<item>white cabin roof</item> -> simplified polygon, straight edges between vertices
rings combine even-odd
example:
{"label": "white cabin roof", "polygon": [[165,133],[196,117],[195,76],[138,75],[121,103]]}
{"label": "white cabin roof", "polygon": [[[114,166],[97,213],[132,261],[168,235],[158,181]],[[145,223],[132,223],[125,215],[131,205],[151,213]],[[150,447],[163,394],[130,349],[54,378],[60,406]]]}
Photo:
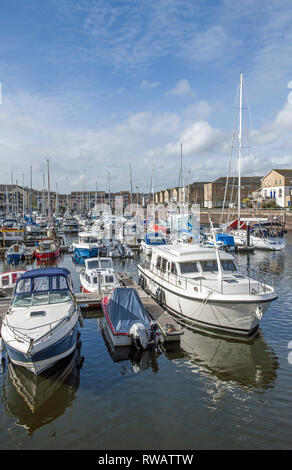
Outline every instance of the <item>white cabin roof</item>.
{"label": "white cabin roof", "polygon": [[[177,243],[179,244],[165,245],[156,247],[152,247],[152,256],[161,256],[166,258],[178,262],[184,262],[196,260],[216,259],[216,250],[211,247],[204,247],[198,244],[181,244]],[[235,259],[232,255],[221,250],[219,252],[220,259]]]}

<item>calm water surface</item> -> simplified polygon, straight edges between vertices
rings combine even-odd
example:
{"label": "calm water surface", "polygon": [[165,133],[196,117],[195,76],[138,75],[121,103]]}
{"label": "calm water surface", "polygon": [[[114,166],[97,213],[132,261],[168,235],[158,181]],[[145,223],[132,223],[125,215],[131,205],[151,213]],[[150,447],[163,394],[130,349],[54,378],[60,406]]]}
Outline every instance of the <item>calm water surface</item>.
{"label": "calm water surface", "polygon": [[[126,349],[116,353],[111,350],[102,333],[102,312],[89,312],[85,319],[84,329],[80,329],[80,343],[75,355],[37,379],[25,370],[7,363],[0,376],[0,449],[223,449],[292,449],[292,365],[288,361],[288,343],[292,338],[292,234],[288,234],[286,251],[277,253],[263,252],[239,256],[238,260],[242,267],[255,266],[263,272],[273,272],[279,298],[270,307],[262,320],[260,335],[251,342],[234,341],[185,330],[180,347],[172,348],[159,354],[147,352],[142,355]],[[71,271],[76,292],[80,288],[79,277],[80,266],[73,263],[70,255],[63,255],[57,265],[68,267]],[[115,268],[136,274],[136,259],[117,263]]]}

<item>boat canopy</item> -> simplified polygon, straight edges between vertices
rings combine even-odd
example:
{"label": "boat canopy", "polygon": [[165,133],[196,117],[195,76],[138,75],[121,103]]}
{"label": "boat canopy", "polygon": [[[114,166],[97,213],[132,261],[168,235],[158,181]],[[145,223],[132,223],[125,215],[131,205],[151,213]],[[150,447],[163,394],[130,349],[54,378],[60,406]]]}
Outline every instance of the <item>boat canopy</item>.
{"label": "boat canopy", "polygon": [[221,233],[217,233],[216,236],[216,241],[222,242],[224,246],[234,246],[234,238],[232,235]]}
{"label": "boat canopy", "polygon": [[70,271],[65,268],[49,268],[45,269],[40,269],[30,270],[23,273],[16,283],[16,294],[25,294],[39,292],[43,292],[59,290],[70,289],[73,293],[73,288],[71,280]]}
{"label": "boat canopy", "polygon": [[166,242],[162,234],[158,232],[153,232],[155,233],[147,233],[145,236],[145,243],[148,245],[165,245],[166,243]]}
{"label": "boat canopy", "polygon": [[150,329],[151,319],[148,313],[142,303],[137,291],[133,288],[116,288],[111,294],[107,303],[105,315],[114,334],[128,334],[129,331],[132,325],[136,323],[141,323],[148,329]]}

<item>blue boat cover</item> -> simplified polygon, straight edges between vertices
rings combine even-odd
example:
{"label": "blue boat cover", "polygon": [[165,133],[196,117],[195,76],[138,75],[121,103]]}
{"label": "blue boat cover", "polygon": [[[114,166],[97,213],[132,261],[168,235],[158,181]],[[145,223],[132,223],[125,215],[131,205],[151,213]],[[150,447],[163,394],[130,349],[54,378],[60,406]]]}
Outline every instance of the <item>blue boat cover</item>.
{"label": "blue boat cover", "polygon": [[225,246],[234,246],[234,237],[231,235],[226,234],[222,234],[218,233],[220,234],[216,234],[216,241],[220,241],[224,243]]}
{"label": "blue boat cover", "polygon": [[115,333],[121,334],[124,333],[128,333],[132,325],[138,322],[143,324],[148,330],[150,327],[151,319],[142,302],[137,292],[134,288],[116,288],[112,293],[106,306],[106,312],[109,318]]}
{"label": "blue boat cover", "polygon": [[165,239],[164,238],[160,233],[156,232],[152,233],[150,233],[145,235],[145,243],[148,245],[165,245],[166,243]]}
{"label": "blue boat cover", "polygon": [[63,275],[67,278],[70,274],[70,272],[68,269],[64,268],[44,268],[40,269],[35,269],[29,270],[24,273],[19,277],[18,281],[25,278],[32,277],[48,276],[53,275]]}

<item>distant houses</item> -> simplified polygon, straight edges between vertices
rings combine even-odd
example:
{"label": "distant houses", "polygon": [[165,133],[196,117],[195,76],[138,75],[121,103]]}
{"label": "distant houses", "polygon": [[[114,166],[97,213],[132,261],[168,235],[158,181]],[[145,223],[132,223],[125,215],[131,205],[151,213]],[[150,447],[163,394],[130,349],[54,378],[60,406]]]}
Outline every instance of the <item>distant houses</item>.
{"label": "distant houses", "polygon": [[[162,204],[166,206],[172,203],[181,203],[198,204],[202,207],[209,209],[227,207],[237,207],[238,199],[238,178],[219,177],[213,181],[193,182],[181,188],[177,186],[158,191],[154,193],[155,204]],[[272,169],[264,176],[241,176],[241,204],[249,207],[260,208],[276,207],[287,208],[291,207],[292,191],[292,169]],[[102,191],[76,191],[66,194],[57,193],[51,190],[50,197],[51,210],[57,212],[71,210],[78,212],[91,210],[96,204],[109,204],[114,211],[117,196],[122,202],[124,208],[132,203],[144,206],[149,202],[153,202],[153,194],[132,193],[127,190],[113,193]],[[36,210],[44,213],[48,211],[48,193],[46,189],[39,190],[14,184],[0,184],[0,210],[6,212],[14,212]]]}
{"label": "distant houses", "polygon": [[[194,182],[182,188],[175,187],[160,191],[155,194],[155,202],[165,204],[181,202],[197,203],[202,207],[210,209],[215,208],[222,208],[225,200],[225,207],[237,207],[238,201],[238,177],[232,178],[220,177],[210,182]],[[291,207],[292,189],[292,169],[272,169],[264,176],[241,176],[241,203],[250,207],[279,207],[286,208]]]}
{"label": "distant houses", "polygon": [[292,169],[273,169],[264,176],[261,181],[261,203],[274,202],[276,206],[283,207],[291,207],[292,177]]}

